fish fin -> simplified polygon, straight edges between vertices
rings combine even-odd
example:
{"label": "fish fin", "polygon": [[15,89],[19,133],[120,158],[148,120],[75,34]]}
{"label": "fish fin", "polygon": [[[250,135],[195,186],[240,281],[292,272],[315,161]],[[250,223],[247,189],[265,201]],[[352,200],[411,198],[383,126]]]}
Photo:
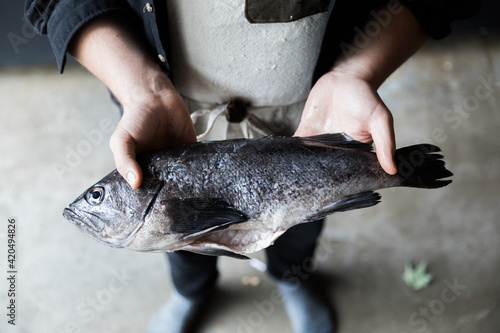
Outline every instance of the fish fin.
{"label": "fish fin", "polygon": [[247,221],[248,219],[244,214],[226,202],[216,198],[188,198],[186,199],[177,199],[161,201],[161,204],[172,221],[170,228],[169,233],[187,234],[182,239],[194,238],[209,232],[226,228],[233,224]]}
{"label": "fish fin", "polygon": [[201,248],[187,247],[189,248],[184,248],[183,250],[203,255],[216,256],[225,256],[234,258],[238,259],[242,259],[246,260],[250,259],[249,257],[238,253],[222,249],[212,248]]}
{"label": "fish fin", "polygon": [[381,196],[377,192],[370,191],[360,193],[348,196],[341,199],[324,207],[317,212],[307,218],[307,221],[312,221],[324,218],[329,215],[334,213],[363,208],[370,207],[375,205],[379,203]]}
{"label": "fish fin", "polygon": [[445,163],[441,154],[434,154],[441,151],[439,147],[428,144],[420,144],[402,148],[395,151],[395,159],[399,176],[404,178],[402,186],[421,188],[439,188],[447,185],[453,181],[449,180],[440,180],[449,177],[453,175],[450,171],[445,168]]}
{"label": "fish fin", "polygon": [[356,149],[361,150],[370,151],[373,149],[372,145],[354,140],[353,138],[344,133],[334,133],[332,134],[324,134],[300,138],[305,145],[312,146],[318,146],[344,148]]}

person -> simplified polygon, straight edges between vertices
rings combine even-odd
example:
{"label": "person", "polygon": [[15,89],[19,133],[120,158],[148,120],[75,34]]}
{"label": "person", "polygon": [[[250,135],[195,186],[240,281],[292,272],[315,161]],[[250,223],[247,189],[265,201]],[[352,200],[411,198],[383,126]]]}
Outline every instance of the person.
{"label": "person", "polygon": [[[108,87],[123,113],[110,141],[117,169],[135,190],[142,183],[142,172],[134,157],[141,152],[198,141],[190,113],[209,116],[203,125],[209,129],[216,122],[210,114],[228,114],[229,122],[223,124],[225,138],[244,135],[252,136],[267,132],[283,135],[307,136],[325,133],[344,132],[356,140],[375,144],[377,157],[383,169],[390,174],[398,172],[394,161],[395,139],[392,115],[376,91],[387,77],[421,47],[429,37],[439,39],[449,34],[451,21],[472,16],[478,9],[479,1],[411,0],[396,1],[338,0],[284,1],[260,0],[209,2],[201,0],[137,1],[130,0],[76,1],[27,0],[25,15],[39,33],[48,34],[61,74],[68,52]],[[292,269],[314,255],[315,244],[324,223],[320,221],[294,227],[277,240],[267,251],[269,272],[276,281],[283,298],[294,332],[334,332],[335,323],[329,306],[315,294],[308,282]],[[174,292],[150,323],[149,332],[182,332],[188,330],[217,280],[216,258],[180,251],[168,255]],[[245,100],[243,114],[235,116],[229,102],[235,100]]]}

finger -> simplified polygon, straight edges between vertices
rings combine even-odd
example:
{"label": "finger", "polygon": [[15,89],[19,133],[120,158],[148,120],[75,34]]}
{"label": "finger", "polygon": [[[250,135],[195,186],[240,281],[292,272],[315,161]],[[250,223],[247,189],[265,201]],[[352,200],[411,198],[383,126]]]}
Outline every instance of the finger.
{"label": "finger", "polygon": [[111,137],[110,142],[110,148],[114,156],[116,167],[118,171],[125,179],[133,189],[138,189],[142,182],[142,171],[136,160],[136,153],[133,139],[124,131],[119,128],[117,128]]}
{"label": "finger", "polygon": [[308,128],[307,124],[303,124],[303,122],[300,122],[298,127],[293,136],[298,137],[305,137],[310,136],[311,130],[309,129]]}
{"label": "finger", "polygon": [[305,105],[297,128],[293,136],[304,137],[311,136],[327,132],[331,132],[333,130],[330,128],[326,128],[324,119],[325,115],[323,111],[327,108],[321,108],[319,104],[316,101],[312,91],[307,100]]}
{"label": "finger", "polygon": [[377,108],[372,115],[371,124],[371,135],[376,148],[377,157],[381,166],[386,173],[393,175],[397,173],[397,168],[394,161],[395,147],[396,147],[395,140],[395,136],[393,124],[393,119],[392,115],[385,105],[382,102]]}

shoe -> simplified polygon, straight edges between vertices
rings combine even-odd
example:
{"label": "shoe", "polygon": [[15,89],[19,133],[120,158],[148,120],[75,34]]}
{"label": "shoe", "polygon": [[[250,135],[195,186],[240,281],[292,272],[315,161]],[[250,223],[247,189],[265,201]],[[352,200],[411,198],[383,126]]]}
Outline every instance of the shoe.
{"label": "shoe", "polygon": [[204,305],[210,293],[208,292],[201,296],[196,298],[187,298],[178,293],[177,291],[173,290],[167,302],[162,305],[150,322],[148,328],[147,333],[187,333],[192,331],[192,329],[196,324],[196,319],[203,311]]}
{"label": "shoe", "polygon": [[277,281],[277,286],[282,296],[284,306],[289,318],[294,333],[336,333],[334,314],[328,301],[322,298],[309,281],[302,281],[297,284],[292,284],[282,281]]}

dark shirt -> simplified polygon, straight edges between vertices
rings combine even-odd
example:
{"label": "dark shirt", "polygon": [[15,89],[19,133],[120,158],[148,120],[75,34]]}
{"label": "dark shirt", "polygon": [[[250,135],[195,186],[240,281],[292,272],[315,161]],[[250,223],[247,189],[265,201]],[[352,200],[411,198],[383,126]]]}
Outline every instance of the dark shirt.
{"label": "dark shirt", "polygon": [[[130,25],[138,29],[150,48],[151,56],[157,59],[158,63],[165,72],[170,75],[168,47],[169,43],[168,24],[166,9],[166,0],[151,0],[147,1],[125,0],[27,0],[25,6],[25,15],[39,33],[47,34],[55,55],[59,70],[62,74],[65,65],[67,48],[72,38],[79,28],[94,18],[104,14],[113,14],[125,16]],[[325,27],[321,51],[317,63],[315,72],[312,77],[313,83],[332,67],[335,60],[341,53],[347,51],[346,44],[350,42],[357,31],[364,31],[364,26],[368,19],[373,18],[377,24],[383,25],[387,18],[382,15],[377,15],[377,10],[384,4],[391,6],[397,6],[396,0],[387,1],[373,0],[338,0],[334,1],[322,0],[308,0],[314,2],[323,2],[328,12],[328,19]],[[465,19],[474,15],[480,6],[480,0],[402,0],[401,4],[411,11],[424,31],[432,38],[439,39],[449,34],[451,30],[450,25],[454,20]],[[287,7],[293,6],[301,8],[300,0],[290,0],[285,2]],[[269,0],[273,3],[276,9],[276,0]],[[247,5],[253,0],[246,0]]]}

